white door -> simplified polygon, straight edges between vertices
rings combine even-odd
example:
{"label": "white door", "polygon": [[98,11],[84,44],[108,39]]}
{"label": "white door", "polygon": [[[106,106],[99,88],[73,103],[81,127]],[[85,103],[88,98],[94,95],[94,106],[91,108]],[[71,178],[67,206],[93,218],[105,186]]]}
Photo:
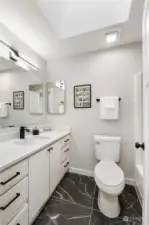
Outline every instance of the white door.
{"label": "white door", "polygon": [[145,0],[144,12],[143,21],[143,79],[144,97],[143,95],[144,105],[144,113],[143,117],[144,123],[144,134],[145,150],[145,154],[144,173],[145,171],[144,180],[144,193],[143,212],[143,225],[149,225],[149,0]]}
{"label": "white door", "polygon": [[53,192],[56,188],[59,182],[60,182],[61,177],[60,168],[61,170],[60,163],[60,142],[58,142],[56,143],[49,148],[50,165],[50,196],[51,196]]}
{"label": "white door", "polygon": [[43,150],[30,157],[29,162],[29,221],[30,223],[34,220],[38,213],[41,208],[48,199],[49,197],[49,153],[47,150]]}

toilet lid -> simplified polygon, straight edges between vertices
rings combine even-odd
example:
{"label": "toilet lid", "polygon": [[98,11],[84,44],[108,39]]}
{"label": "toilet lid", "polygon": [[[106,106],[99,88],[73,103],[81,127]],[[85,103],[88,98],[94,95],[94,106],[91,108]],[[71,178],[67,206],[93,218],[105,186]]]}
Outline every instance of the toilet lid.
{"label": "toilet lid", "polygon": [[99,181],[106,185],[111,186],[116,186],[120,184],[122,181],[123,183],[124,178],[124,174],[120,167],[114,162],[110,160],[104,160],[100,162],[95,166],[95,173],[96,177],[100,180]]}

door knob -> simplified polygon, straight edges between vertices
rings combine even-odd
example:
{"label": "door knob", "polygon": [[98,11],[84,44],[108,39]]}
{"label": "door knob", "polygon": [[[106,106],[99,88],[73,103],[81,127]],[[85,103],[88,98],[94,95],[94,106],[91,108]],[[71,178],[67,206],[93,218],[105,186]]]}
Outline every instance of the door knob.
{"label": "door knob", "polygon": [[143,148],[141,149],[145,150],[145,144],[143,143],[141,144],[137,142],[136,141],[135,146],[138,150],[138,148]]}

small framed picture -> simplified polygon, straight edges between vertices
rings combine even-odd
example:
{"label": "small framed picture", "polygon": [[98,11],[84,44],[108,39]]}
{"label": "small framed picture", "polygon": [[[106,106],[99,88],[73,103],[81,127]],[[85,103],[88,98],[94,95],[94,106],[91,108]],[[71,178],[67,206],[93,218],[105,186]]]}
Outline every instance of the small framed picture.
{"label": "small framed picture", "polygon": [[85,85],[82,85],[74,86],[74,108],[91,108],[91,85],[89,84]]}
{"label": "small framed picture", "polygon": [[24,91],[15,91],[17,92],[13,92],[13,109],[18,110],[23,110],[24,108]]}

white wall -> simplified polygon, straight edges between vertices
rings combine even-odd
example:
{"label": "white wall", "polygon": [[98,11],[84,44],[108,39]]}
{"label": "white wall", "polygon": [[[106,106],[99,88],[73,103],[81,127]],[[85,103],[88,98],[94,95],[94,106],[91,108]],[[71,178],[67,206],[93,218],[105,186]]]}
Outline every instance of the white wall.
{"label": "white wall", "polygon": [[[103,134],[118,135],[122,137],[122,148],[120,165],[124,171],[127,178],[134,178],[134,163],[135,157],[134,150],[133,129],[134,125],[133,96],[133,75],[142,70],[142,53],[141,44],[137,43],[113,49],[108,51],[98,52],[86,55],[82,55],[72,58],[48,62],[49,81],[61,80],[65,80],[67,88],[66,99],[66,111],[65,115],[59,115],[61,116],[53,115],[54,116],[49,115],[48,119],[53,126],[70,125],[72,128],[72,136],[73,138],[72,145],[71,166],[80,169],[92,171],[96,162],[94,154],[94,149],[93,134]],[[110,95],[116,95],[122,98],[120,105],[120,120],[111,122],[102,121],[99,119],[98,106],[96,102],[96,98],[100,98],[102,96],[107,96]],[[73,89],[74,85],[80,85],[83,84],[92,84],[92,109],[74,109],[73,96]]]}
{"label": "white wall", "polygon": [[[124,0],[126,1],[120,0],[90,0],[86,1],[74,0],[69,1],[65,0],[51,0],[47,1],[37,1],[41,9],[53,28],[58,34],[62,38],[68,38],[88,32],[93,31],[125,22],[129,19],[129,15],[131,7],[131,0]],[[117,12],[120,14],[117,16]]]}

